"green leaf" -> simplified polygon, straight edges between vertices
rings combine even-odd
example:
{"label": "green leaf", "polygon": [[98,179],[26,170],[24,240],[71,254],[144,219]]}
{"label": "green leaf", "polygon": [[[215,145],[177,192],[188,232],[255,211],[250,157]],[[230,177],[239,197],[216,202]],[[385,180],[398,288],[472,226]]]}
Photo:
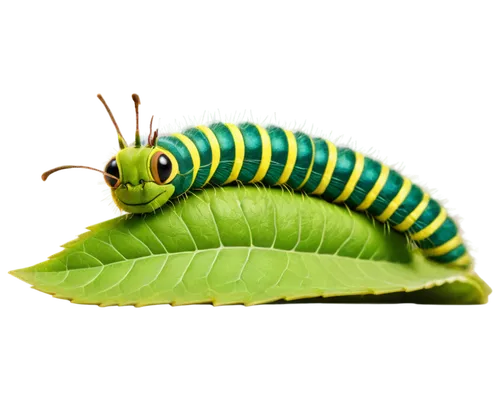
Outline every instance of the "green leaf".
{"label": "green leaf", "polygon": [[363,214],[352,212],[345,207],[328,203],[318,198],[302,196],[278,189],[266,189],[258,187],[225,187],[194,192],[186,199],[177,200],[154,214],[125,216],[93,226],[77,239],[64,245],[66,249],[33,267],[11,271],[13,275],[31,284],[37,289],[77,303],[105,305],[146,305],[163,303],[178,304],[204,303],[223,304],[242,303],[248,305],[284,300],[309,299],[324,301],[364,301],[442,303],[485,303],[491,290],[473,271],[447,267],[427,260],[411,246],[405,236],[389,229]]}

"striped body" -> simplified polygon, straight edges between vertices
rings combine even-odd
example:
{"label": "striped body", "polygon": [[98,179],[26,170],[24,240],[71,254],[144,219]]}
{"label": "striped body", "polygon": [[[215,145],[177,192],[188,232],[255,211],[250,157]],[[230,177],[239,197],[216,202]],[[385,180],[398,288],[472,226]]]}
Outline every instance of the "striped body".
{"label": "striped body", "polygon": [[264,128],[254,124],[244,123],[239,125],[216,123],[209,126],[198,126],[182,133],[159,137],[157,144],[173,154],[179,165],[179,174],[171,181],[175,188],[174,196],[178,196],[192,189],[200,188],[208,184],[224,185],[237,181],[244,183],[261,182],[267,186],[286,185],[294,190],[321,197],[329,202],[344,203],[351,209],[366,212],[397,230],[406,233],[429,258],[437,262],[467,267],[471,262],[455,223],[441,206],[419,187],[395,171],[380,163],[348,148],[337,147],[325,139],[312,137],[300,132],[292,132],[273,126]]}

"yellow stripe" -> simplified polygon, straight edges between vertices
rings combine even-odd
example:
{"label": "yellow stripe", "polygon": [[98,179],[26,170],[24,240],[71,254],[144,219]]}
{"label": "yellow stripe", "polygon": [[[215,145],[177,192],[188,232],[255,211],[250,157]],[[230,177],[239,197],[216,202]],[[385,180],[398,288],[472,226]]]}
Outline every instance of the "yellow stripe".
{"label": "yellow stripe", "polygon": [[328,159],[326,167],[320,182],[318,186],[311,194],[318,195],[322,195],[326,190],[331,180],[336,163],[337,159],[337,150],[335,146],[330,141],[326,141],[328,149]]}
{"label": "yellow stripe", "polygon": [[412,183],[408,178],[404,178],[402,186],[395,198],[391,201],[387,207],[377,218],[379,221],[384,222],[388,220],[394,213],[403,202],[407,196],[411,189]]}
{"label": "yellow stripe", "polygon": [[297,145],[295,137],[291,131],[284,130],[287,138],[288,146],[288,152],[287,159],[284,170],[283,170],[282,174],[276,183],[278,185],[286,183],[289,179],[295,165],[296,160],[297,156]]}
{"label": "yellow stripe", "polygon": [[410,234],[411,239],[418,241],[424,240],[434,234],[447,218],[447,214],[445,208],[441,207],[440,213],[428,226],[421,230],[416,233]]}
{"label": "yellow stripe", "polygon": [[418,219],[424,211],[428,204],[431,197],[425,192],[421,201],[415,209],[399,224],[393,227],[398,231],[403,232],[409,229]]}
{"label": "yellow stripe", "polygon": [[341,194],[337,198],[332,201],[337,202],[342,202],[348,199],[354,190],[358,182],[363,170],[364,166],[364,156],[356,151],[355,154],[355,163],[354,168]]}
{"label": "yellow stripe", "polygon": [[271,163],[271,159],[272,151],[271,142],[269,134],[266,129],[259,126],[260,125],[255,125],[260,135],[261,141],[262,154],[260,164],[255,176],[250,182],[260,182],[265,176],[269,168]]}
{"label": "yellow stripe", "polygon": [[422,249],[423,252],[428,256],[440,256],[446,254],[451,251],[458,247],[458,246],[462,244],[461,236],[457,235],[451,239],[443,244],[439,246],[432,248],[426,249]]}
{"label": "yellow stripe", "polygon": [[200,156],[198,151],[194,143],[188,137],[180,133],[176,133],[172,135],[180,140],[186,147],[190,153],[193,164],[193,175],[192,180],[190,186],[192,186],[195,180],[199,170],[200,166]]}
{"label": "yellow stripe", "polygon": [[221,153],[220,152],[220,147],[217,139],[215,135],[211,129],[205,126],[199,125],[201,126],[196,126],[196,129],[200,130],[206,137],[209,142],[211,148],[212,156],[212,160],[210,170],[207,179],[203,184],[203,185],[209,182],[212,178],[218,166],[219,166]]}
{"label": "yellow stripe", "polygon": [[313,139],[309,137],[312,147],[312,157],[311,162],[305,177],[301,184],[295,189],[298,190],[302,188],[307,182],[309,179],[313,168],[315,156],[315,144]]}
{"label": "yellow stripe", "polygon": [[372,189],[369,192],[363,201],[363,202],[355,209],[359,211],[368,209],[373,203],[383,188],[387,180],[390,171],[388,167],[382,164],[380,174]]}
{"label": "yellow stripe", "polygon": [[243,165],[245,148],[244,143],[243,137],[241,132],[237,126],[233,124],[226,123],[225,125],[229,130],[233,138],[235,146],[235,157],[232,170],[230,175],[228,178],[223,184],[227,184],[236,180],[238,177]]}
{"label": "yellow stripe", "polygon": [[468,253],[466,253],[457,259],[447,264],[451,265],[462,266],[466,266],[472,263],[472,260]]}

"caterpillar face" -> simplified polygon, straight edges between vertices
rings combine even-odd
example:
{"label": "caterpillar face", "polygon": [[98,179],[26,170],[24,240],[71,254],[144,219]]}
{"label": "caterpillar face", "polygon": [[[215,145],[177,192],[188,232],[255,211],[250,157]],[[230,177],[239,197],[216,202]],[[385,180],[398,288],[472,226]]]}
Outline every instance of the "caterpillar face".
{"label": "caterpillar face", "polygon": [[[178,172],[178,164],[172,154],[163,149],[155,147],[127,147],[119,152],[106,165],[105,172],[110,174],[105,176],[106,184],[110,186],[113,199],[119,208],[129,213],[148,213],[164,205],[176,190],[172,182]],[[109,175],[119,178],[115,179]]]}

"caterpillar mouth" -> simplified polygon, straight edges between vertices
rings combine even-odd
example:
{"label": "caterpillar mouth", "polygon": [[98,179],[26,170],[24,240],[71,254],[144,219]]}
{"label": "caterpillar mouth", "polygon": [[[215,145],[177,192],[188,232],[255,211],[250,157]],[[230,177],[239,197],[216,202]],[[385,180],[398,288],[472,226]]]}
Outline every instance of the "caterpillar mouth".
{"label": "caterpillar mouth", "polygon": [[121,186],[111,191],[114,201],[120,209],[130,213],[139,213],[139,214],[152,212],[165,204],[171,197],[175,190],[174,185],[159,185],[154,182],[146,182],[146,184]]}
{"label": "caterpillar mouth", "polygon": [[144,203],[128,203],[120,200],[121,202],[122,203],[128,206],[142,206],[150,204],[153,201],[163,194],[165,193],[159,193],[159,194],[149,201],[148,201]]}

